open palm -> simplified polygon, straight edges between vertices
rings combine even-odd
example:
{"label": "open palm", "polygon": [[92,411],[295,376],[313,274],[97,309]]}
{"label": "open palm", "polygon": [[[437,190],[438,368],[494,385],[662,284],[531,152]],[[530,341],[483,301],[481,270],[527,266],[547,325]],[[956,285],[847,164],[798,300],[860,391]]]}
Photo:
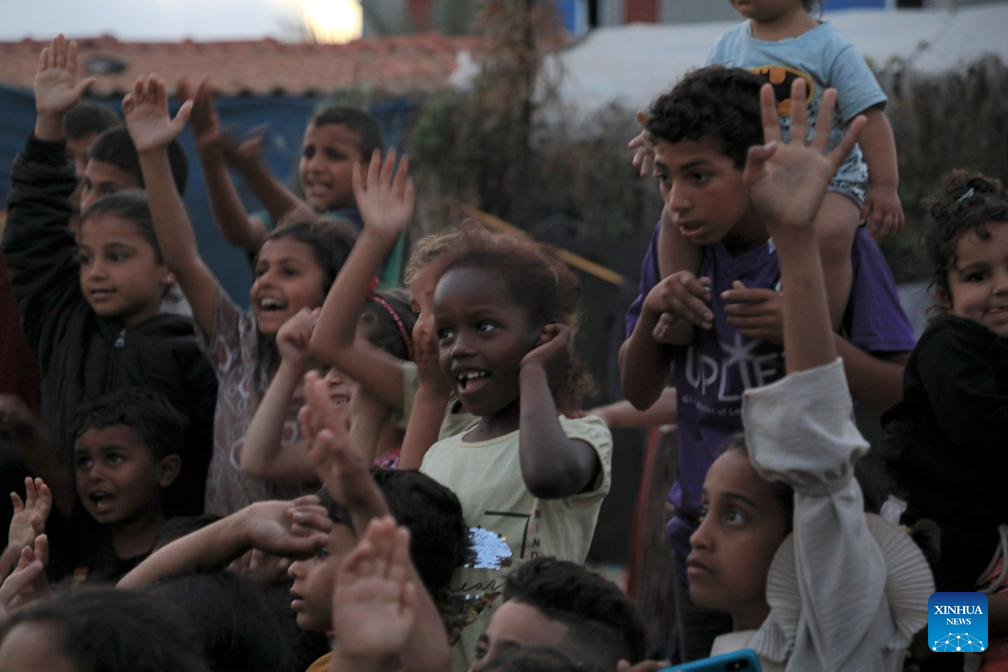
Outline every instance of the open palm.
{"label": "open palm", "polygon": [[863,116],[854,120],[841,142],[831,151],[827,151],[827,142],[836,100],[836,90],[827,90],[823,97],[815,133],[811,142],[807,142],[807,121],[805,101],[805,81],[799,78],[795,80],[791,94],[791,141],[787,144],[782,141],[773,89],[767,84],[761,89],[760,96],[765,145],[750,147],[743,178],[750,190],[750,197],[757,211],[772,233],[775,228],[806,228],[812,226],[825,192],[826,186],[845,156],[850,152],[864,123]]}
{"label": "open palm", "polygon": [[383,162],[377,149],[372,155],[366,176],[362,175],[359,165],[354,165],[353,180],[354,192],[357,204],[366,228],[387,238],[394,239],[409,223],[412,217],[415,203],[415,189],[412,182],[408,177],[408,157],[404,155],[396,170],[396,151],[391,149]]}
{"label": "open palm", "polygon": [[168,114],[167,97],[164,84],[157,76],[152,74],[146,78],[137,78],[132,92],[123,99],[123,109],[127,128],[138,152],[142,152],[165,147],[180,134],[189,118],[193,105],[192,101],[185,101],[174,119]]}
{"label": "open palm", "polygon": [[79,101],[87,88],[95,81],[93,77],[77,82],[78,56],[77,42],[72,41],[68,42],[60,35],[41,51],[38,69],[34,82],[36,108],[39,113],[53,113],[62,114]]}

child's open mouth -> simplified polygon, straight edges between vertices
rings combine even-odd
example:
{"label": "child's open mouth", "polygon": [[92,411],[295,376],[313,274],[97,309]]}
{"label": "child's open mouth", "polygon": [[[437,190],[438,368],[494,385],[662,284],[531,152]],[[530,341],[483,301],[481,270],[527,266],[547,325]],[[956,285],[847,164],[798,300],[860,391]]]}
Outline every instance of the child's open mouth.
{"label": "child's open mouth", "polygon": [[470,393],[477,390],[485,385],[490,376],[490,372],[482,370],[468,370],[458,373],[455,377],[457,389],[461,393],[468,392]]}
{"label": "child's open mouth", "polygon": [[260,300],[258,306],[261,312],[275,312],[285,310],[287,306],[287,303],[278,298],[274,297],[265,297]]}
{"label": "child's open mouth", "polygon": [[107,511],[110,507],[113,499],[112,495],[104,491],[97,491],[89,494],[89,498],[96,512],[101,513]]}

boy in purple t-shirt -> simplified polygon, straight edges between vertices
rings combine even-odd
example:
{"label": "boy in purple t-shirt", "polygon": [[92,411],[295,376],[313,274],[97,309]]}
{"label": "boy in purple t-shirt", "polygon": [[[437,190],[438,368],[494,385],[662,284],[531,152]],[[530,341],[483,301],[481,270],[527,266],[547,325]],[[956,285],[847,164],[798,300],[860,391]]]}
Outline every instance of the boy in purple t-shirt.
{"label": "boy in purple t-shirt", "polygon": [[[701,489],[707,470],[731,437],[742,431],[740,411],[743,390],[764,385],[784,376],[780,334],[779,273],[776,248],[751,204],[742,174],[748,149],[764,141],[758,100],[761,80],[746,71],[715,66],[692,72],[652,104],[645,127],[656,150],[655,172],[665,204],[664,219],[703,251],[699,277],[685,270],[661,280],[658,268],[658,224],[643,262],[639,295],[627,314],[627,338],[619,353],[624,397],[640,410],[652,405],[667,382],[671,365],[678,399],[678,480],[668,495],[675,512],[667,527],[681,583],[686,585],[685,559],[701,508]],[[837,341],[853,396],[880,414],[900,400],[903,362],[914,345],[913,331],[899,304],[892,276],[878,249],[862,227],[856,235],[852,251],[853,285]]]}

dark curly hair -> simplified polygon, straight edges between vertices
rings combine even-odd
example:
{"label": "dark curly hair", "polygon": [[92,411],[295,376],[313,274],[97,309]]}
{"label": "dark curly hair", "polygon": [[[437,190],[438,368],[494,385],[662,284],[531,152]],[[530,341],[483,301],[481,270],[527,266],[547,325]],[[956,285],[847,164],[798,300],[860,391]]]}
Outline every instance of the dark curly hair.
{"label": "dark curly hair", "polygon": [[646,637],[642,619],[633,604],[615,584],[576,563],[549,557],[539,557],[529,561],[508,575],[503,593],[504,600],[512,600],[534,607],[549,618],[566,624],[568,629],[566,651],[585,656],[587,660],[605,669],[614,669],[620,659],[637,662],[646,658]]}
{"label": "dark curly hair", "polygon": [[392,289],[375,293],[369,296],[362,307],[359,324],[363,326],[367,340],[373,345],[391,354],[401,360],[413,360],[412,333],[417,317],[412,310],[409,293],[402,289]]}
{"label": "dark curly hair", "polygon": [[925,201],[927,216],[923,238],[924,247],[932,269],[930,288],[935,296],[937,306],[947,306],[949,297],[948,272],[956,263],[955,251],[958,242],[964,235],[972,233],[982,240],[989,240],[990,234],[986,226],[993,221],[1008,221],[1008,194],[997,179],[963,170],[954,170],[944,178],[941,190]]}
{"label": "dark curly hair", "polygon": [[[477,269],[499,278],[507,288],[512,301],[526,310],[531,324],[544,326],[551,323],[564,324],[577,331],[577,311],[582,289],[579,279],[568,267],[545,248],[531,240],[517,236],[493,233],[477,225],[466,224],[460,228],[451,248],[444,251],[430,262],[436,277],[440,279],[450,271],[460,269]],[[571,352],[562,376],[550,380],[550,386],[558,408],[563,414],[579,409],[582,398],[593,391],[593,382],[578,357]]]}
{"label": "dark curly hair", "polygon": [[664,141],[672,143],[710,138],[717,142],[718,150],[732,159],[737,168],[744,167],[749,147],[763,143],[763,132],[759,102],[759,91],[763,81],[758,77],[744,69],[711,66],[689,72],[668,92],[660,96],[651,104],[644,127],[652,141]]}

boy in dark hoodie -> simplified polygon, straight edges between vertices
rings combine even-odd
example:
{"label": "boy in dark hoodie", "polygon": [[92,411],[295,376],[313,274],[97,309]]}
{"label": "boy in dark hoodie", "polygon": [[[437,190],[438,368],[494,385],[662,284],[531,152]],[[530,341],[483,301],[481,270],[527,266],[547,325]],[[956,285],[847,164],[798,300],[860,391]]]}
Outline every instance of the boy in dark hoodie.
{"label": "boy in dark hoodie", "polygon": [[215,376],[196,344],[190,319],[160,313],[162,298],[174,280],[162,261],[145,195],[136,191],[118,192],[92,202],[85,193],[81,202],[87,202],[77,240],[67,225],[71,217],[70,197],[75,187],[74,171],[66,158],[63,117],[93,80],[76,81],[77,45],[58,36],[43,52],[35,82],[37,115],[36,128],[14,166],[3,245],[25,335],[41,366],[43,377],[41,424],[53,439],[64,468],[44,476],[53,488],[72,488],[70,456],[74,443],[72,420],[81,403],[125,386],[147,387],[160,393],[191,423],[182,454],[183,471],[165,498],[166,515],[187,515],[201,512],[206,471],[211,448],[216,389]]}

